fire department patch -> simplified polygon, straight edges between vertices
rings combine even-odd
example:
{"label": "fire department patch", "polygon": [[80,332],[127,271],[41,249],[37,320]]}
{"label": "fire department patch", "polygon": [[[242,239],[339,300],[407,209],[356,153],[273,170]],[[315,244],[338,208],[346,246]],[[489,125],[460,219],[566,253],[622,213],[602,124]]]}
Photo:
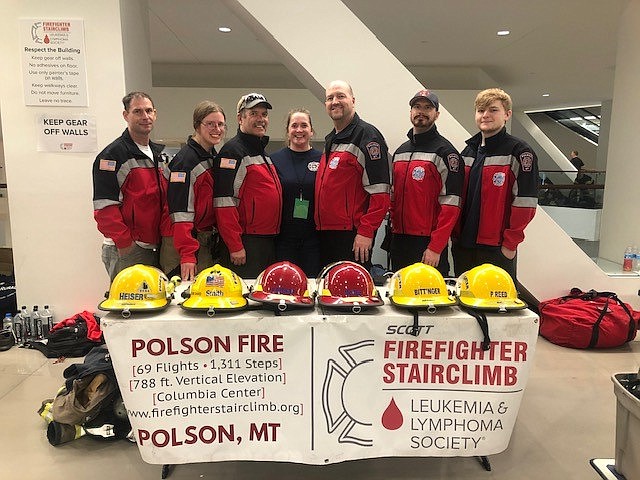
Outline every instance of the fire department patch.
{"label": "fire department patch", "polygon": [[523,171],[527,172],[531,172],[532,171],[533,161],[533,154],[530,152],[522,152],[519,157],[521,165]]}
{"label": "fire department patch", "polygon": [[504,172],[498,172],[493,175],[493,185],[499,187],[503,186],[505,182],[506,176]]}
{"label": "fire department patch", "polygon": [[228,158],[221,158],[220,163],[220,168],[229,169],[235,169],[236,165],[237,165],[237,161],[236,159]]}
{"label": "fire department patch", "polygon": [[335,169],[338,167],[339,161],[340,160],[338,156],[331,158],[328,166],[329,166],[330,169]]}
{"label": "fire department patch", "polygon": [[186,173],[177,171],[175,172],[171,172],[170,177],[170,182],[175,183],[185,183],[186,179]]}
{"label": "fire department patch", "polygon": [[458,172],[459,170],[459,164],[460,160],[458,155],[454,153],[448,155],[447,159],[449,166],[449,170],[452,172]]}
{"label": "fire department patch", "polygon": [[318,170],[319,166],[319,162],[309,162],[307,166],[308,170],[312,172],[316,172]]}
{"label": "fire department patch", "polygon": [[100,159],[99,165],[99,169],[105,171],[115,171],[116,167],[116,160]]}
{"label": "fire department patch", "polygon": [[425,171],[424,167],[418,166],[413,169],[411,175],[413,180],[420,181],[424,179],[425,175]]}
{"label": "fire department patch", "polygon": [[377,142],[371,142],[366,145],[366,148],[368,152],[371,159],[372,160],[377,160],[381,159],[381,151],[380,144]]}

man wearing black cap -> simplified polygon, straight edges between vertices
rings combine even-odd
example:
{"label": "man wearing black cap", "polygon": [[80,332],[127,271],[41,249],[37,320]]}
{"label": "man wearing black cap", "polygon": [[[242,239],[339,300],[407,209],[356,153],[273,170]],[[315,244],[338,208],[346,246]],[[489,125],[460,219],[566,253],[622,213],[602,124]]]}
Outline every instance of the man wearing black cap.
{"label": "man wearing black cap", "polygon": [[449,141],[439,134],[435,124],[439,116],[439,100],[435,93],[426,88],[417,92],[410,100],[410,120],[413,126],[407,135],[409,139],[396,150],[393,157],[393,172],[394,184],[391,204],[392,236],[390,255],[394,272],[418,261],[435,267],[445,276],[449,276],[448,243],[452,231],[460,214],[461,196],[464,178],[464,167],[458,152]]}
{"label": "man wearing black cap", "polygon": [[237,118],[239,126],[236,136],[229,140],[221,149],[214,162],[214,205],[220,234],[224,243],[221,254],[221,264],[230,269],[243,278],[256,278],[261,271],[275,261],[275,236],[279,231],[282,206],[282,190],[275,167],[265,151],[269,138],[266,134],[269,121],[268,110],[273,108],[263,95],[255,92],[242,96],[237,105]]}
{"label": "man wearing black cap", "polygon": [[325,147],[316,176],[315,193],[315,224],[320,233],[320,253],[322,265],[342,260],[354,260],[369,266],[371,250],[375,233],[387,213],[389,205],[390,175],[388,160],[388,148],[382,135],[377,128],[361,119],[355,111],[355,99],[351,86],[345,81],[335,80],[326,88],[325,107],[335,127],[325,138]]}

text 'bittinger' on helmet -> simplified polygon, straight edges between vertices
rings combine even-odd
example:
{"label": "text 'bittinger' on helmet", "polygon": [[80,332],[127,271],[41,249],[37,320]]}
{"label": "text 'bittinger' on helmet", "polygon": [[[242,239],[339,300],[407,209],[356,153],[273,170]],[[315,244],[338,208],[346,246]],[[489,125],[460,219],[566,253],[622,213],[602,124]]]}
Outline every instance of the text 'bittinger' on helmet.
{"label": "text 'bittinger' on helmet", "polygon": [[454,295],[449,295],[445,281],[439,271],[432,266],[419,262],[403,268],[394,273],[389,284],[389,297],[393,305],[404,308],[417,309],[423,308],[432,313],[439,307],[456,305],[456,299]]}

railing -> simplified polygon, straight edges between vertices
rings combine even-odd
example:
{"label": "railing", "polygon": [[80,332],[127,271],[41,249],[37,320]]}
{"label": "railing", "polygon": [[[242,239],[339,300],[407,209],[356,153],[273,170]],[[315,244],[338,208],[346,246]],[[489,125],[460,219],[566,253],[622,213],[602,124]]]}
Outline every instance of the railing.
{"label": "railing", "polygon": [[606,171],[587,170],[583,169],[579,172],[556,170],[541,170],[539,182],[538,199],[540,205],[576,208],[595,209],[601,209],[603,205],[603,194]]}

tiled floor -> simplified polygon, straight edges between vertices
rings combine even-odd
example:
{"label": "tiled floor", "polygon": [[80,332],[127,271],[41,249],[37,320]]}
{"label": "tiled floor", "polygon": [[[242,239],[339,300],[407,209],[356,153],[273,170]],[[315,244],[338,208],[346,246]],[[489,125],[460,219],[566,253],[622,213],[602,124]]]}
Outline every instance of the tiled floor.
{"label": "tiled floor", "polygon": [[[616,349],[601,351],[581,351],[558,347],[539,337],[534,367],[527,386],[509,448],[505,452],[490,457],[492,472],[484,471],[475,458],[391,458],[355,461],[326,466],[313,466],[283,463],[227,462],[176,466],[169,479],[325,479],[375,480],[380,479],[472,479],[545,480],[596,479],[600,477],[588,463],[591,458],[614,458],[615,399],[611,377],[613,373],[637,371],[640,366],[640,340]],[[57,365],[38,352],[15,348],[0,354],[0,437],[1,479],[41,479],[52,480],[87,479],[98,480],[161,479],[161,466],[145,464],[141,459],[136,446],[126,441],[101,442],[85,437],[57,447],[50,446],[46,438],[45,422],[35,413],[42,400],[52,396],[63,382],[62,372],[68,366],[81,360],[72,359]]]}

